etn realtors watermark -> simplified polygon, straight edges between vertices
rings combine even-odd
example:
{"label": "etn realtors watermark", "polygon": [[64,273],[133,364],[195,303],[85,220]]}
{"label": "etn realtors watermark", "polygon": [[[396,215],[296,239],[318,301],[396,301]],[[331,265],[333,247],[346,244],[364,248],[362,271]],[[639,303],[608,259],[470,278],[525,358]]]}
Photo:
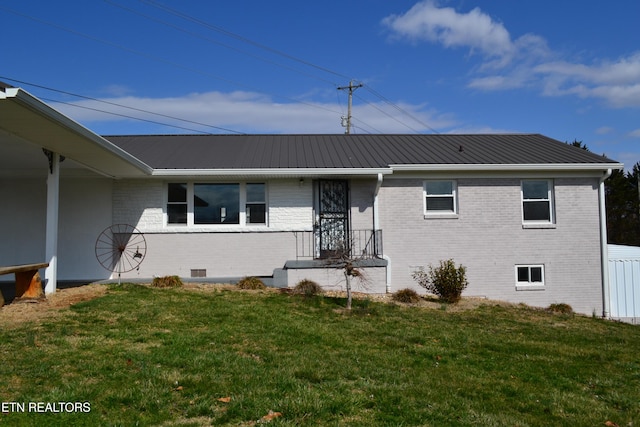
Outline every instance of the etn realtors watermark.
{"label": "etn realtors watermark", "polygon": [[3,413],[87,413],[91,412],[91,406],[90,402],[0,402],[0,412]]}

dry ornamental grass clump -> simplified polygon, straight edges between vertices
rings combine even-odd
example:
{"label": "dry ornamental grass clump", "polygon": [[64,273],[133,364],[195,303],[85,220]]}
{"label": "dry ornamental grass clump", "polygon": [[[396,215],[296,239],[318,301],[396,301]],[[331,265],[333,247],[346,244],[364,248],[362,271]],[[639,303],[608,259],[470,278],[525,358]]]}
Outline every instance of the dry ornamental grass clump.
{"label": "dry ornamental grass clump", "polygon": [[396,291],[392,296],[392,300],[396,302],[412,304],[419,302],[421,298],[418,293],[414,289],[406,288],[401,290]]}
{"label": "dry ornamental grass clump", "polygon": [[563,303],[554,303],[556,304],[551,304],[547,309],[548,312],[559,314],[573,314],[573,310],[571,306],[569,304]]}
{"label": "dry ornamental grass clump", "polygon": [[183,287],[183,283],[179,276],[174,275],[172,276],[155,277],[152,282],[152,287],[161,288],[174,288]]}
{"label": "dry ornamental grass clump", "polygon": [[247,276],[240,280],[237,284],[239,289],[248,290],[255,290],[264,289],[267,287],[262,280],[257,277],[253,276]]}
{"label": "dry ornamental grass clump", "polygon": [[321,286],[316,282],[312,280],[308,279],[303,279],[297,283],[293,290],[293,293],[306,296],[312,296],[319,295],[323,294],[323,290]]}

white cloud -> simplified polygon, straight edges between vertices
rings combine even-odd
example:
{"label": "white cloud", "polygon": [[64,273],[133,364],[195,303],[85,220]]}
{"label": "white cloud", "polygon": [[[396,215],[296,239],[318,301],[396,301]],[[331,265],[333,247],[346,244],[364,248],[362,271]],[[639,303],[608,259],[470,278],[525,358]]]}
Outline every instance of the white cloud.
{"label": "white cloud", "polygon": [[638,138],[640,138],[640,129],[636,129],[632,131],[627,134],[631,137]]}
{"label": "white cloud", "polygon": [[504,24],[477,8],[463,14],[449,7],[440,7],[437,0],[425,0],[416,4],[403,15],[390,15],[382,21],[396,37],[441,44],[444,48],[461,47],[482,54],[483,63],[475,71],[467,87],[485,91],[506,90],[524,87],[537,87],[541,94],[548,96],[574,96],[599,99],[614,108],[640,107],[640,51],[615,60],[603,59],[589,64],[558,59],[560,54],[549,49],[544,38],[535,34],[526,34],[514,39]]}
{"label": "white cloud", "polygon": [[104,92],[110,96],[119,97],[121,97],[129,94],[133,92],[134,91],[130,88],[126,86],[117,84],[111,84],[104,88]]}
{"label": "white cloud", "polygon": [[544,83],[544,94],[551,96],[576,95],[583,98],[596,98],[601,99],[611,106],[619,108],[640,106],[640,53],[636,53],[616,61],[603,61],[598,64],[589,65],[572,63],[564,61],[558,62],[542,63],[535,67],[533,71],[538,74]]}
{"label": "white cloud", "polygon": [[508,32],[502,24],[497,22],[477,8],[467,13],[459,13],[452,8],[446,7],[440,8],[434,0],[428,0],[416,4],[403,15],[393,15],[385,18],[382,23],[394,31],[396,35],[415,40],[423,40],[440,43],[446,47],[465,47],[482,52],[486,57],[505,57],[510,55],[514,49],[514,45]]}
{"label": "white cloud", "polygon": [[[228,130],[246,133],[262,132],[271,133],[342,133],[345,129],[341,126],[342,106],[337,104],[304,102],[277,103],[267,96],[250,92],[237,91],[229,93],[213,92],[187,94],[183,96],[162,98],[128,97],[104,99],[108,104],[97,101],[80,101],[73,104],[51,104],[56,109],[91,128],[107,128],[119,129],[114,133],[122,133],[122,120],[132,122],[137,119],[178,126],[177,134],[190,130],[218,133]],[[357,105],[352,112],[355,133],[396,133],[431,132],[431,128],[441,129],[453,125],[456,121],[447,115],[425,109],[425,105],[398,104],[399,108],[417,119],[413,120],[398,110],[390,109],[386,103]],[[112,134],[115,132],[100,130],[104,134]],[[125,106],[130,108],[119,107],[113,104]],[[115,124],[109,127],[109,121]]]}
{"label": "white cloud", "polygon": [[606,135],[615,132],[615,129],[611,127],[605,126],[603,126],[596,129],[595,133],[599,135]]}

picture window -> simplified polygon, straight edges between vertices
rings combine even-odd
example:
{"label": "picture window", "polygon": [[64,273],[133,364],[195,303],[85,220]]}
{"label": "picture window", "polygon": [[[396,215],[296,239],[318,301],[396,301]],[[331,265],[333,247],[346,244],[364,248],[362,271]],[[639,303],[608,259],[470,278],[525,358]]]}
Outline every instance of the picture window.
{"label": "picture window", "polygon": [[166,221],[168,225],[202,226],[231,225],[241,226],[266,224],[267,216],[266,183],[167,183]]}

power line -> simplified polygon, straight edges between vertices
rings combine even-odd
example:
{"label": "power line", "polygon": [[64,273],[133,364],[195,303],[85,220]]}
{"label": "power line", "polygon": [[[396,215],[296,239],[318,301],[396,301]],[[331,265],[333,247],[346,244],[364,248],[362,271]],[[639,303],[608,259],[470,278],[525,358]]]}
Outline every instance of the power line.
{"label": "power line", "polygon": [[[334,84],[336,83],[330,81],[295,68],[287,66],[271,60],[237,48],[228,44],[221,42],[186,29],[177,25],[171,23],[148,15],[110,0],[103,0],[108,4],[144,18],[153,22],[155,22],[191,36],[242,54],[247,56],[264,62],[311,78],[316,79],[325,83]],[[301,60],[297,62],[303,62]]]}
{"label": "power line", "polygon": [[380,108],[374,104],[367,101],[356,95],[357,98],[363,100],[366,104],[375,109],[384,115],[390,118],[405,127],[406,127],[415,133],[417,134],[421,133],[419,131],[411,127],[405,123],[401,121],[396,117],[388,113]]}
{"label": "power line", "polygon": [[[241,134],[245,134],[242,132],[217,126],[180,118],[160,113],[157,113],[142,109],[108,101],[98,99],[40,85],[6,77],[0,75],[0,79],[27,85],[54,92],[105,104],[144,113],[179,121],[216,129],[232,133]],[[207,133],[201,131],[168,124],[135,117],[90,107],[61,101],[42,98],[42,99],[67,105],[90,110],[137,120],[194,131],[202,133]]]}
{"label": "power line", "polygon": [[[336,114],[340,113],[324,106],[287,97],[268,93],[256,88],[201,70],[185,66],[179,63],[160,57],[152,55],[71,29],[0,6],[1,9],[45,25],[100,43],[108,45],[145,58],[160,62],[192,72],[216,79],[246,89],[320,109]],[[299,58],[237,34],[184,13],[160,4],[152,0],[141,0],[142,2],[188,21],[196,23],[214,31],[269,52],[327,73],[342,77],[347,77],[340,73]],[[197,34],[188,30],[119,5],[109,0],[104,1],[108,3],[185,33],[228,48],[257,59],[312,77],[337,87],[338,86],[324,79],[252,54]],[[438,134],[436,130],[395,104],[366,84],[365,89],[382,100],[388,105],[434,132]],[[359,97],[363,101],[387,116],[394,117],[376,106]],[[400,124],[417,133],[419,132],[396,118],[393,118]],[[142,110],[142,112],[164,116],[161,114]],[[135,109],[135,108],[117,104],[119,107]],[[191,121],[165,116],[174,120]],[[99,102],[104,102],[94,98],[84,97]],[[82,98],[83,96],[72,94]],[[203,125],[216,128],[215,126]]]}
{"label": "power line", "polygon": [[[209,29],[259,48],[322,71],[343,78],[349,78],[341,73],[299,58],[250,39],[177,10],[161,4],[153,0],[141,0],[142,2],[178,17],[205,27]],[[373,94],[398,111],[436,133],[439,133],[430,126],[397,105],[367,85],[366,89]],[[225,44],[206,38],[204,39],[263,61],[318,79],[324,82],[333,83],[326,80],[282,65],[234,48]],[[132,10],[121,6],[109,0],[104,0],[107,2],[140,15],[144,17],[155,21],[156,19]],[[164,24],[197,37],[204,38],[199,35],[192,33],[172,24],[165,23],[164,21],[158,21]],[[351,113],[347,113],[347,117],[346,134],[350,132]],[[394,118],[399,123],[417,133],[421,132]],[[390,117],[394,117],[372,105],[375,109]],[[349,103],[350,103],[353,88],[350,92]],[[336,88],[340,90],[347,88],[340,87]],[[356,87],[361,87],[364,85],[360,84]],[[368,104],[364,99],[359,98]],[[352,109],[349,104],[349,111]]]}
{"label": "power line", "polygon": [[94,108],[52,99],[44,97],[40,99],[50,102],[54,102],[78,108],[89,110],[111,115],[132,119],[139,121],[166,126],[200,133],[205,134],[209,134],[211,133],[199,130],[183,127],[175,125],[171,125],[164,123],[151,120],[134,117],[118,113],[102,110]]}
{"label": "power line", "polygon": [[270,93],[220,76],[194,68],[188,67],[174,61],[139,51],[102,39],[95,37],[52,23],[0,6],[0,9],[10,12],[42,24],[79,36],[120,49],[133,54],[167,64],[198,74],[217,79],[238,87],[246,89],[255,92],[301,104],[338,114],[338,112],[314,103],[303,101],[280,95]]}
{"label": "power line", "polygon": [[212,24],[161,4],[152,0],[141,0],[142,2],[167,12],[173,15],[194,23],[201,25],[207,28],[246,43],[288,59],[305,65],[339,77],[343,79],[348,79],[350,78],[340,73],[299,58],[281,51],[232,32],[221,27]]}
{"label": "power line", "polygon": [[[401,113],[411,118],[418,123],[434,132],[434,133],[439,134],[439,132],[421,120],[417,118],[386,98],[382,95],[374,90],[369,86],[365,86],[366,91],[367,90]],[[404,125],[411,129],[408,125]],[[418,133],[420,132],[415,131]]]}

